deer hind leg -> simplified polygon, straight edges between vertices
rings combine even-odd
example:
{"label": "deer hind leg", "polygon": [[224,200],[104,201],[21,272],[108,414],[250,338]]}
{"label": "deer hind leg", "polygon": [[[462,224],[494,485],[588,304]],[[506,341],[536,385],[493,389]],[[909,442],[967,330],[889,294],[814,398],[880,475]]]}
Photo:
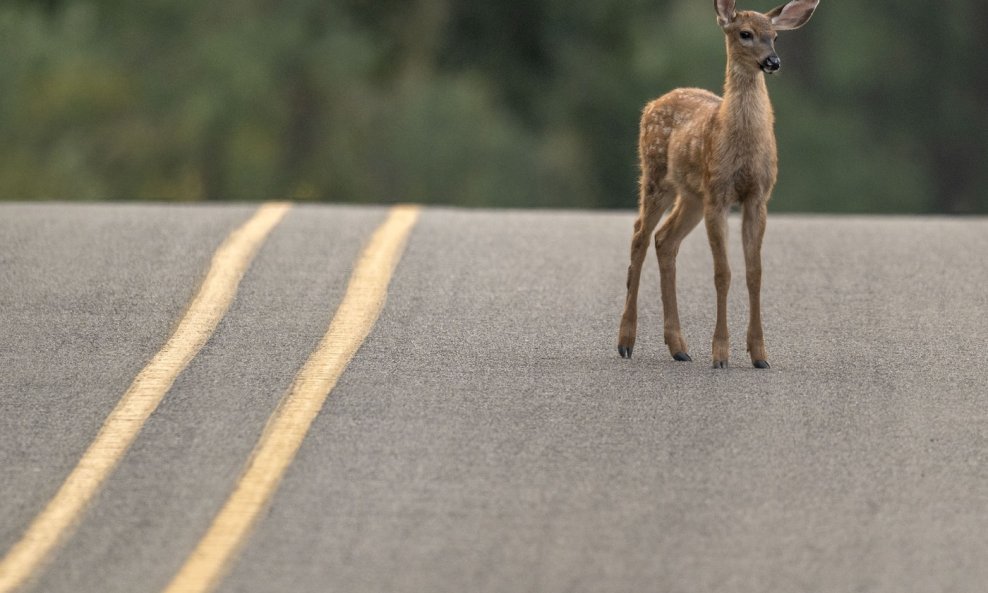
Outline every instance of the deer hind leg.
{"label": "deer hind leg", "polygon": [[747,347],[753,366],[760,369],[770,369],[765,348],[761,318],[760,301],[762,266],[761,261],[761,248],[767,222],[767,208],[765,200],[751,200],[745,202],[743,208],[742,237],[746,266],[746,273],[750,304],[750,313],[747,340]]}
{"label": "deer hind leg", "polygon": [[704,214],[714,265],[714,276],[717,299],[717,313],[716,324],[712,344],[713,368],[727,368],[729,359],[729,334],[727,322],[727,300],[731,279],[731,273],[727,253],[727,237],[728,233],[727,218],[728,207],[722,206],[708,208]]}
{"label": "deer hind leg", "polygon": [[676,260],[682,240],[695,228],[703,216],[702,200],[696,196],[683,194],[676,201],[674,208],[655,236],[656,249],[660,270],[664,328],[664,339],[673,358],[678,361],[685,362],[692,360],[688,353],[688,345],[682,334],[678,309],[676,290]]}
{"label": "deer hind leg", "polygon": [[642,266],[647,252],[649,240],[663,213],[668,207],[674,194],[646,179],[642,179],[639,214],[635,223],[631,246],[631,261],[628,269],[626,301],[620,325],[618,348],[619,354],[624,358],[631,358],[636,340],[637,322],[637,304]]}

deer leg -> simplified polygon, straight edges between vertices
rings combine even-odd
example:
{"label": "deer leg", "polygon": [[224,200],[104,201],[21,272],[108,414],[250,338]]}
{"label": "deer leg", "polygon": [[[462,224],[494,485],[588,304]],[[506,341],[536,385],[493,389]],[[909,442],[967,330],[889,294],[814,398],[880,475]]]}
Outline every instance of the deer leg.
{"label": "deer leg", "polygon": [[643,188],[642,193],[639,216],[635,223],[631,246],[631,262],[628,269],[626,302],[622,316],[619,333],[618,351],[622,358],[631,359],[636,339],[638,294],[642,267],[647,252],[649,239],[657,224],[665,208],[660,198],[652,193],[647,193],[647,189]]}
{"label": "deer leg", "polygon": [[760,369],[768,369],[767,354],[765,348],[761,318],[760,301],[762,267],[761,262],[761,248],[767,222],[767,206],[765,200],[748,200],[743,205],[742,239],[746,265],[746,273],[750,304],[750,313],[747,340],[747,348],[754,366]]}
{"label": "deer leg", "polygon": [[717,313],[716,324],[712,344],[713,368],[727,368],[729,359],[729,334],[727,322],[727,300],[731,279],[731,272],[727,255],[727,238],[728,232],[727,219],[728,207],[715,206],[706,210],[704,215],[707,229],[708,237],[713,257],[715,286],[717,297]]}
{"label": "deer leg", "polygon": [[682,240],[693,230],[702,218],[703,211],[701,199],[684,194],[677,201],[671,213],[656,234],[655,242],[660,271],[664,326],[664,339],[674,359],[683,362],[691,361],[686,340],[682,336],[678,311],[676,288],[676,260]]}

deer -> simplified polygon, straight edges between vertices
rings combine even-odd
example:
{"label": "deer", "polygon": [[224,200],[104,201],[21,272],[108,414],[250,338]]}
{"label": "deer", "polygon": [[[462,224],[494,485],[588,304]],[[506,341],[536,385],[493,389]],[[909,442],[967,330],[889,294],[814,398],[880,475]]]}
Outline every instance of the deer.
{"label": "deer", "polygon": [[627,295],[619,329],[618,348],[621,358],[631,359],[636,341],[638,290],[649,239],[664,214],[669,211],[654,237],[660,273],[664,340],[675,362],[692,362],[681,328],[676,295],[676,260],[682,240],[703,220],[712,252],[716,295],[716,320],[712,343],[713,369],[726,369],[729,365],[729,334],[727,320],[727,298],[732,277],[727,254],[728,213],[735,205],[742,211],[742,241],[750,306],[746,348],[756,369],[770,369],[761,319],[762,246],[767,220],[767,205],[777,180],[778,164],[773,113],[765,76],[779,72],[782,63],[775,49],[776,32],[798,29],[809,21],[820,0],[792,0],[766,13],[736,10],[735,0],[713,0],[717,21],[725,35],[727,60],[723,98],[698,88],[678,88],[646,104],[641,117],[639,139],[639,208],[631,243],[631,260],[627,276]]}

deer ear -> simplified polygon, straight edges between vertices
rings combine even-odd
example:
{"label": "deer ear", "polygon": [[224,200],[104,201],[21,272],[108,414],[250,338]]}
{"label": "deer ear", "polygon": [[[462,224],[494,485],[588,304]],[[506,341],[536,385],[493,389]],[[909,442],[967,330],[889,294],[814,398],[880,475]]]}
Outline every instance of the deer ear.
{"label": "deer ear", "polygon": [[790,30],[799,28],[808,22],[820,0],[791,0],[790,2],[774,9],[765,15],[771,19],[773,25],[776,30]]}
{"label": "deer ear", "polygon": [[721,27],[726,27],[734,21],[737,15],[735,7],[735,0],[714,0],[715,10],[718,17],[718,22]]}

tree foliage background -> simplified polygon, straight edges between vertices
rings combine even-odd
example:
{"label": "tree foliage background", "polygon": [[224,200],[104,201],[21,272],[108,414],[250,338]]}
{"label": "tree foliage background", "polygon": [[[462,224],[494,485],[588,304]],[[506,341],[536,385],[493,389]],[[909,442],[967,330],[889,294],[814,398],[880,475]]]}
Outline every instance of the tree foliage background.
{"label": "tree foliage background", "polygon": [[[0,11],[0,199],[318,200],[538,207],[635,207],[637,122],[643,103],[677,86],[699,86],[719,91],[723,86],[724,43],[707,0],[27,0],[1,0]],[[769,82],[777,117],[781,171],[772,209],[803,211],[988,213],[988,67],[987,3],[982,0],[823,2],[803,30],[783,34],[776,45],[785,67]],[[740,8],[770,10],[773,0],[751,0]]]}

